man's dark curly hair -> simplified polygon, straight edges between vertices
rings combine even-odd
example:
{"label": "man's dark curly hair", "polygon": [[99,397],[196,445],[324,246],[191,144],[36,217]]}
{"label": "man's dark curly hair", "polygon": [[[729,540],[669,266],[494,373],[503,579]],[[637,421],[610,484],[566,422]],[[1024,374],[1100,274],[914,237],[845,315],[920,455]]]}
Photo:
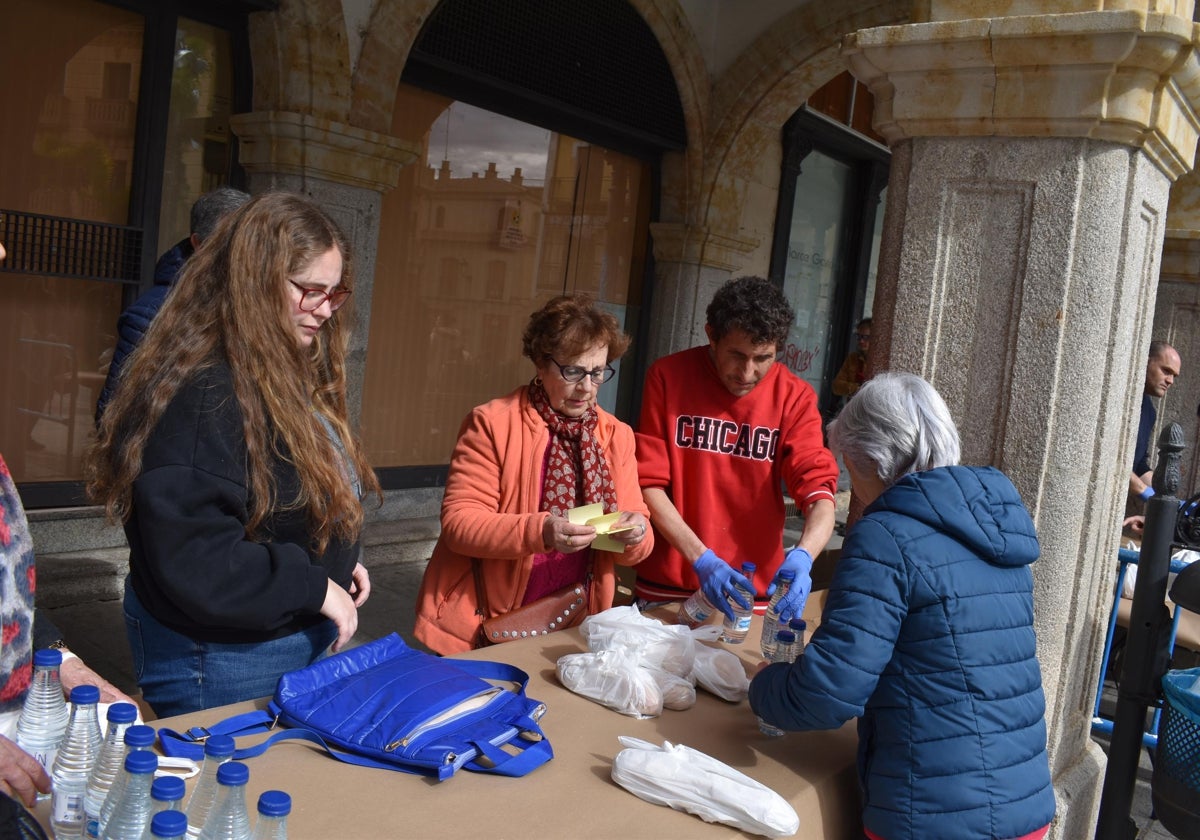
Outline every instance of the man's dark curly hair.
{"label": "man's dark curly hair", "polygon": [[774,282],[759,276],[746,276],[728,281],[714,295],[707,309],[707,324],[712,328],[713,340],[718,341],[734,330],[741,330],[756,344],[775,343],[777,350],[783,349],[794,318],[794,313],[786,298]]}

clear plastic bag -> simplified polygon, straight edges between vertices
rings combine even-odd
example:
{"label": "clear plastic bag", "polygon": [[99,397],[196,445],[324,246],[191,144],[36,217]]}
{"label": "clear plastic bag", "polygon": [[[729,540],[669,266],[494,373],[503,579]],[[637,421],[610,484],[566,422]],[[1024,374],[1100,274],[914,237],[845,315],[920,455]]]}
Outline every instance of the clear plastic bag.
{"label": "clear plastic bag", "polygon": [[622,713],[637,717],[657,716],[664,709],[683,710],[694,706],[697,677],[702,678],[701,686],[727,700],[745,699],[749,683],[739,659],[727,651],[709,648],[698,641],[715,639],[721,628],[708,626],[691,629],[681,625],[666,625],[656,619],[644,617],[635,606],[612,608],[585,619],[579,627],[591,651],[587,654],[568,654],[558,661],[558,678],[568,689]]}
{"label": "clear plastic bag", "polygon": [[643,616],[634,605],[612,608],[586,618],[581,625],[581,632],[591,651],[622,649],[636,655],[643,666],[659,668],[682,677],[688,677],[692,670],[696,644],[691,631],[683,625],[666,625],[656,619]]}
{"label": "clear plastic bag", "polygon": [[700,687],[729,702],[740,702],[747,698],[750,681],[741,659],[727,650],[697,644],[692,675]]}
{"label": "clear plastic bag", "polygon": [[662,695],[664,708],[676,711],[682,711],[690,708],[696,703],[696,687],[690,680],[657,668],[644,668],[655,679]]}
{"label": "clear plastic bag", "polygon": [[649,669],[639,667],[637,659],[620,650],[569,654],[560,657],[557,663],[557,677],[566,688],[618,712],[638,718],[660,716],[664,707],[663,694],[658,682]]}
{"label": "clear plastic bag", "polygon": [[799,829],[799,818],[793,807],[773,790],[710,756],[685,746],[664,741],[661,747],[639,739],[621,736],[619,740],[625,748],[614,759],[612,777],[615,782],[643,800],[693,814],[708,822],[718,822],[752,833],[774,838],[793,836]]}

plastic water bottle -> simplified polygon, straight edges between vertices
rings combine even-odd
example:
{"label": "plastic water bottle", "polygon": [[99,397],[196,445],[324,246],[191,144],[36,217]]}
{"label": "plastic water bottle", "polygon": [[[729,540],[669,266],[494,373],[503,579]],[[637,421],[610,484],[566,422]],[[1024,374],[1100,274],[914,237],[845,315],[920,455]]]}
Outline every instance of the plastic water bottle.
{"label": "plastic water bottle", "polygon": [[[789,662],[793,660],[789,657],[795,642],[795,635],[789,630],[779,630],[776,634],[775,642],[772,647],[773,651],[770,662]],[[768,737],[781,737],[786,731],[767,722],[759,716],[758,720],[760,731]]]}
{"label": "plastic water bottle", "polygon": [[52,772],[54,761],[66,729],[69,713],[63,693],[60,676],[62,653],[54,648],[34,651],[32,679],[18,721],[16,731],[16,742],[25,752],[34,757],[48,774]]}
{"label": "plastic water bottle", "polygon": [[714,612],[715,608],[700,588],[685,600],[681,602],[675,623],[694,628],[706,623]]}
{"label": "plastic water bottle", "polygon": [[268,790],[260,795],[257,805],[258,817],[252,840],[287,840],[287,817],[291,810],[291,798],[286,792],[275,790]]}
{"label": "plastic water bottle", "polygon": [[186,837],[188,825],[186,814],[181,811],[172,810],[155,813],[150,822],[150,837],[154,840],[179,840]]}
{"label": "plastic water bottle", "polygon": [[107,712],[107,732],[99,755],[88,779],[84,802],[85,821],[83,837],[98,838],[100,834],[99,821],[101,809],[116,776],[122,765],[126,752],[124,740],[125,731],[136,721],[137,709],[132,703],[112,703]]}
{"label": "plastic water bottle", "polygon": [[807,623],[804,619],[798,618],[794,618],[789,621],[788,628],[795,634],[795,641],[790,661],[794,661],[804,654],[805,646],[805,637],[807,630]]}
{"label": "plastic water bottle", "polygon": [[142,835],[143,840],[153,840],[152,826],[153,816],[164,811],[173,810],[181,813],[183,817],[183,833],[186,833],[186,814],[182,814],[182,805],[185,794],[185,784],[182,777],[171,775],[154,778],[151,788],[151,819],[148,820]]}
{"label": "plastic water bottle", "polygon": [[[721,641],[733,645],[742,644],[748,634],[752,619],[755,596],[753,589],[747,590],[740,585],[736,587],[750,604],[750,608],[742,608],[733,598],[729,598],[729,604],[732,609],[734,618],[725,617],[722,630]],[[744,562],[741,569],[742,575],[752,582],[756,567],[754,563]]]}
{"label": "plastic water bottle", "polygon": [[778,571],[774,581],[776,588],[769,602],[765,612],[762,626],[761,651],[764,658],[768,660],[772,659],[777,633],[779,629],[779,618],[778,605],[790,587],[795,577],[795,572],[792,568]]}
{"label": "plastic water bottle", "polygon": [[151,789],[158,763],[157,755],[147,750],[138,749],[129,753],[125,760],[124,767],[129,776],[124,790],[101,834],[101,840],[136,840],[142,835],[151,815]]}
{"label": "plastic water bottle", "polygon": [[225,735],[212,735],[206,740],[204,749],[205,755],[198,780],[189,800],[186,809],[188,820],[188,838],[198,838],[216,799],[218,788],[217,775],[219,767],[231,760],[235,751],[235,743],[232,737]]}
{"label": "plastic water bottle", "polygon": [[72,706],[66,731],[54,762],[51,776],[53,788],[51,825],[56,839],[82,837],[84,822],[84,799],[89,775],[99,753],[102,741],[98,718],[99,688],[93,685],[80,685],[71,691]]}
{"label": "plastic water bottle", "polygon": [[156,740],[156,731],[148,725],[131,725],[125,730],[124,743],[124,750],[117,773],[114,778],[100,811],[98,830],[101,836],[118,802],[122,797],[129,780],[129,774],[125,769],[125,757],[134,750],[142,749],[149,750]]}
{"label": "plastic water bottle", "polygon": [[251,832],[251,825],[245,799],[245,789],[249,776],[248,766],[238,761],[228,761],[219,766],[217,773],[218,791],[217,797],[200,834],[200,840],[250,840]]}

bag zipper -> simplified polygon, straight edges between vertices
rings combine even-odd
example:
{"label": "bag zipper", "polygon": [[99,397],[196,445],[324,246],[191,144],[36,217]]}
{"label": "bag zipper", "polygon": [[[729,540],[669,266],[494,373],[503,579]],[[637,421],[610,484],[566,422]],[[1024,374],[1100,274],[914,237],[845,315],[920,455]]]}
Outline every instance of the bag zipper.
{"label": "bag zipper", "polygon": [[386,752],[391,752],[401,747],[405,747],[416,738],[432,730],[452,722],[488,705],[492,699],[505,690],[497,686],[460,702],[452,708],[425,720],[398,739],[388,744],[384,748]]}

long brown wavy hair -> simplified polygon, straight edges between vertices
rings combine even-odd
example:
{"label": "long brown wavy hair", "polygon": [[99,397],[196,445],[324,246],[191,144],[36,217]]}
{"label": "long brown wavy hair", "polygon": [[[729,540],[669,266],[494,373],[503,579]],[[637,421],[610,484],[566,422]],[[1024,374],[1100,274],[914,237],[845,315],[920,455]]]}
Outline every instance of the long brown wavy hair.
{"label": "long brown wavy hair", "polygon": [[[333,536],[352,542],[361,531],[364,509],[316,412],[324,416],[340,435],[351,465],[357,470],[363,489],[379,493],[379,484],[347,419],[345,360],[352,306],[335,311],[306,349],[297,340],[289,312],[294,305],[288,280],[303,272],[331,248],[337,248],[343,259],[341,287],[354,288],[348,243],[337,225],[313,201],[293,193],[273,192],[257,196],[226,217],[189,260],[139,346],[127,359],[117,390],[103,413],[96,441],[86,454],[85,469],[90,499],[104,506],[110,521],[126,521],[131,514],[133,481],[140,475],[145,445],[179,388],[201,370],[225,361],[231,370],[235,395],[243,415],[250,506],[246,535],[255,540],[265,519],[276,509],[306,509],[315,550],[322,553]],[[300,492],[295,499],[278,499],[271,463],[280,457],[293,464],[299,476]]]}

